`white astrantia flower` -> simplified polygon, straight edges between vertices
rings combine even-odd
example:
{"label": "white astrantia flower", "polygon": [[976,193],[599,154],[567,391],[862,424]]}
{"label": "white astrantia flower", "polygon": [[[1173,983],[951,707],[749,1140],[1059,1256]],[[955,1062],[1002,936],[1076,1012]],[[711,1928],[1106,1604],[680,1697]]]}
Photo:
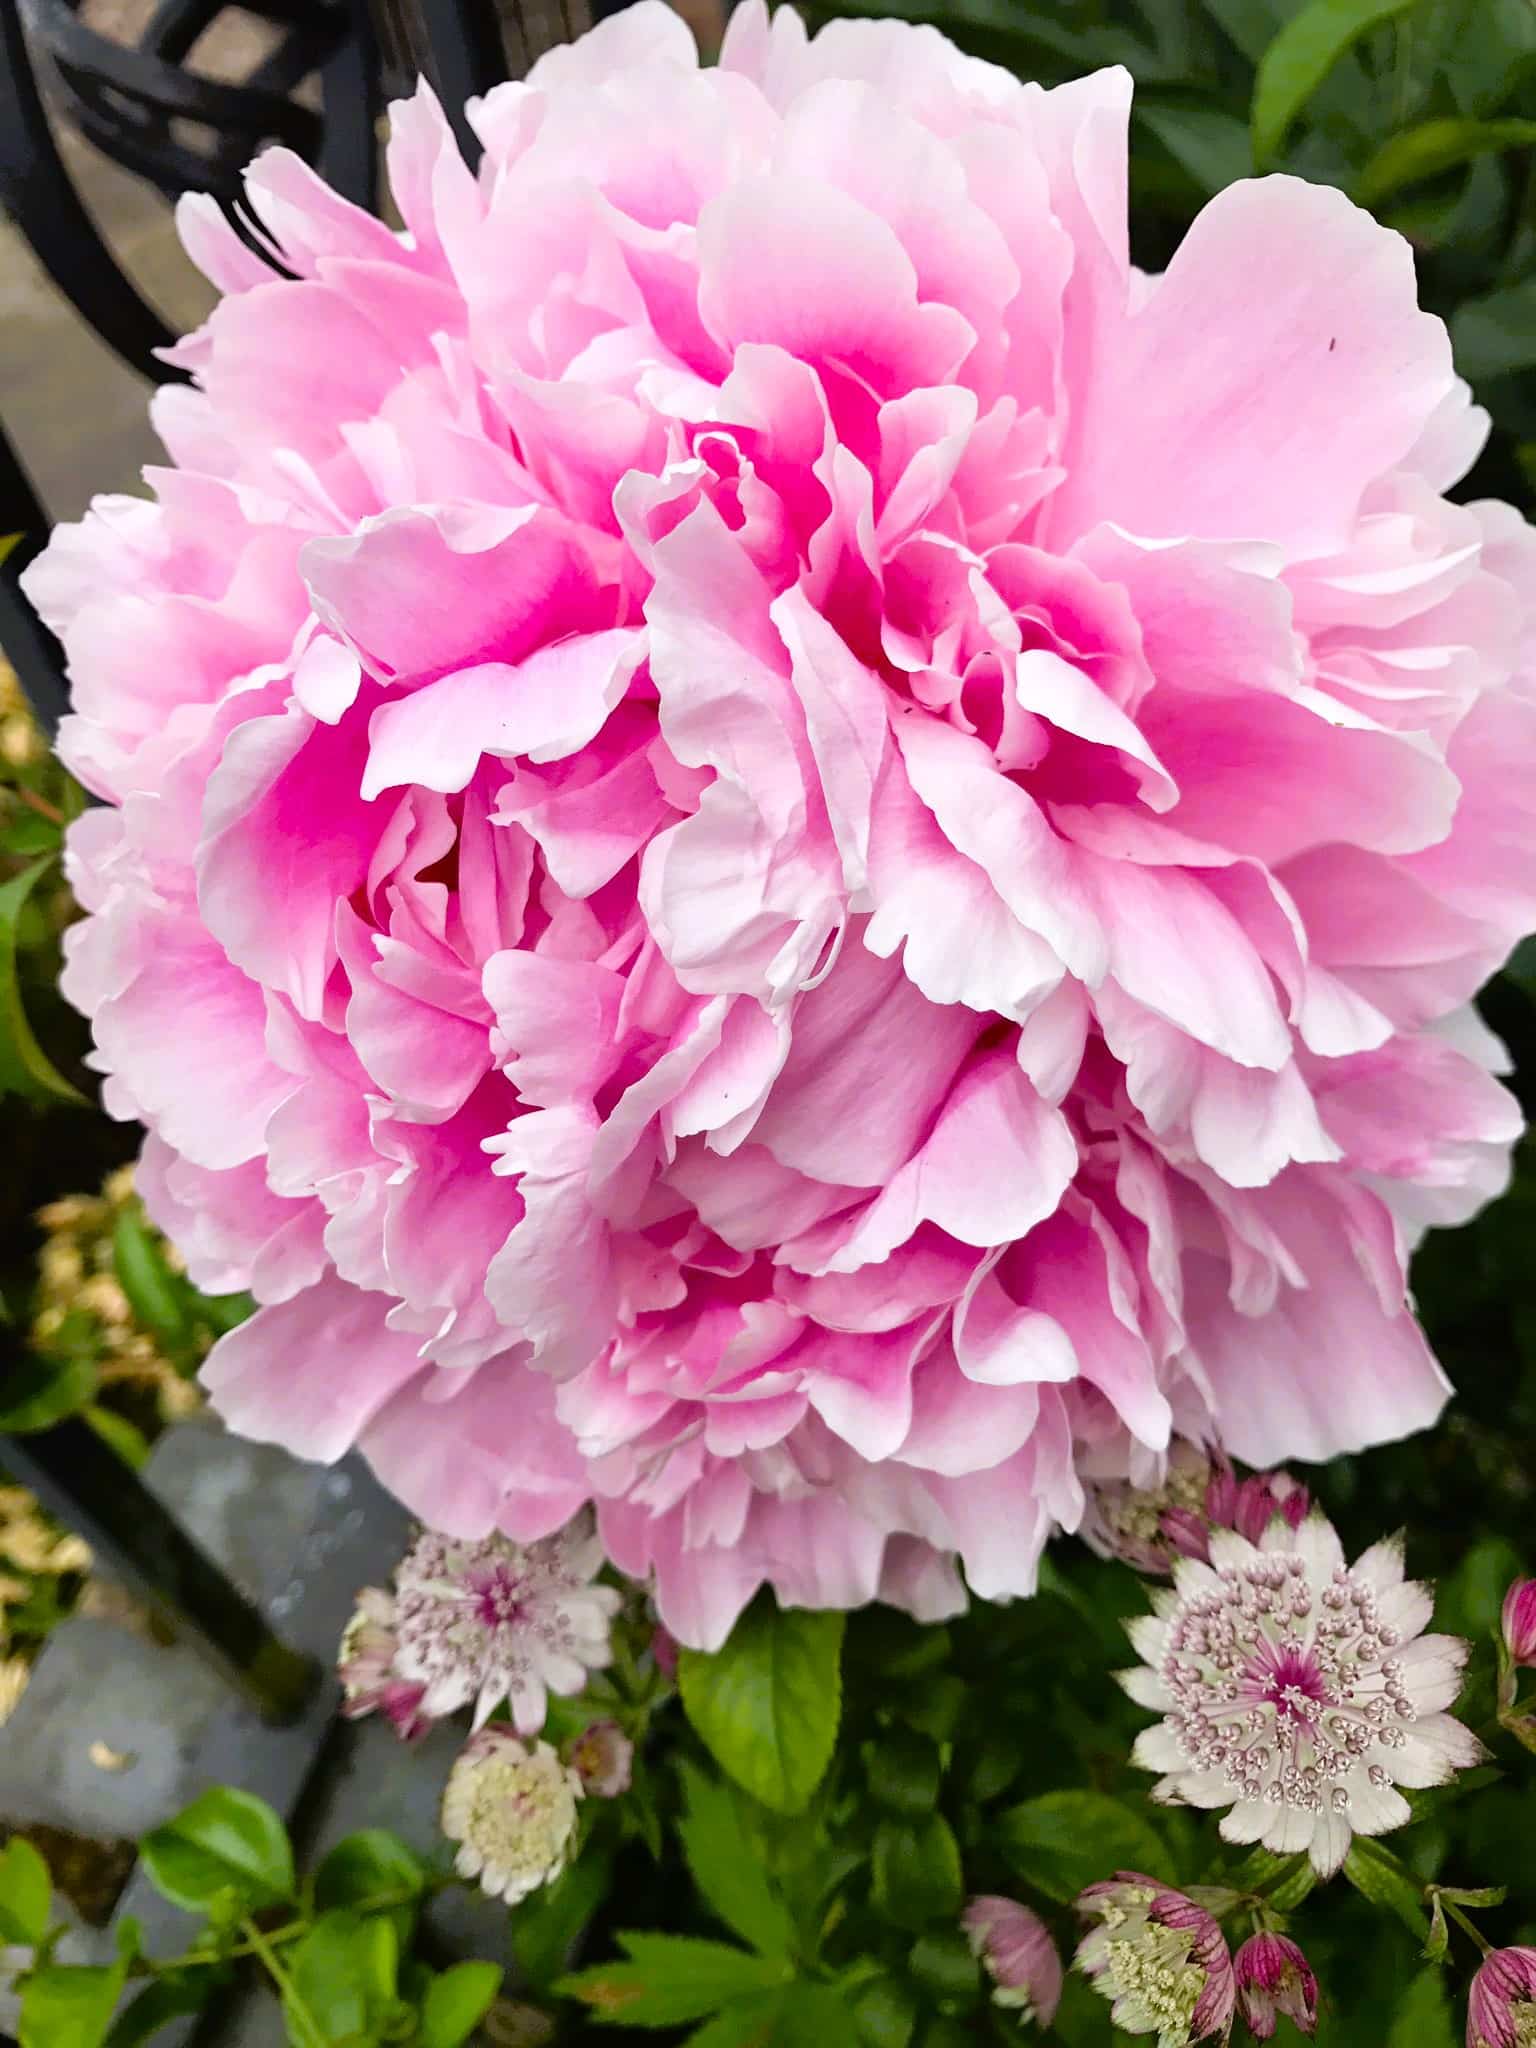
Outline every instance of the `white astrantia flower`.
{"label": "white astrantia flower", "polygon": [[1227,1530],[1212,1534],[1210,1564],[1182,1558],[1175,1567],[1173,1590],[1154,1595],[1154,1612],[1127,1625],[1143,1666],[1120,1675],[1129,1696],[1165,1717],[1138,1738],[1132,1760],[1163,1775],[1153,1795],[1167,1803],[1230,1809],[1220,1824],[1225,1840],[1262,1843],[1276,1854],[1306,1852],[1320,1876],[1339,1869],[1353,1834],[1379,1835],[1406,1823],[1411,1811],[1400,1790],[1441,1784],[1484,1754],[1477,1739],[1447,1712],[1457,1695],[1469,1646],[1455,1637],[1423,1634],[1434,1607],[1431,1587],[1405,1580],[1401,1539],[1382,1540],[1348,1567],[1334,1528],[1316,1513],[1296,1529],[1274,1523],[1256,1545]]}
{"label": "white astrantia flower", "polygon": [[591,1583],[604,1558],[589,1517],[583,1514],[552,1537],[524,1546],[498,1534],[476,1541],[457,1541],[430,1533],[421,1536],[396,1571],[393,1625],[398,1639],[393,1668],[400,1677],[424,1683],[423,1713],[437,1719],[472,1703],[476,1728],[506,1699],[519,1734],[535,1735],[545,1723],[548,1693],[571,1696],[583,1689],[589,1672],[610,1662],[610,1621],[622,1602],[616,1589]]}
{"label": "white astrantia flower", "polygon": [[512,1905],[559,1876],[569,1861],[577,1835],[577,1806],[583,1792],[578,1772],[562,1764],[554,1749],[542,1740],[530,1748],[504,1724],[494,1724],[473,1735],[450,1771],[440,1812],[443,1834],[460,1845],[454,1862],[461,1877],[478,1880],[483,1891]]}

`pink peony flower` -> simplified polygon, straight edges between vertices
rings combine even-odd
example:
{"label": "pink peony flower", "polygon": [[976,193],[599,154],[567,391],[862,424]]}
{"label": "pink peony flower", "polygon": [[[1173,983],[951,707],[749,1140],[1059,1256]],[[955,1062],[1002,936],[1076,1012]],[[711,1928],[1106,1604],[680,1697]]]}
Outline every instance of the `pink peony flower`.
{"label": "pink peony flower", "polygon": [[1310,2038],[1316,2033],[1318,1989],[1315,1975],[1300,1947],[1288,1937],[1265,1931],[1253,1936],[1238,1950],[1234,1960],[1238,2013],[1258,2040],[1271,2040],[1275,2035],[1278,2015],[1289,2018],[1298,2030]]}
{"label": "pink peony flower", "polygon": [[1020,2020],[1049,2028],[1059,2006],[1063,1983],[1062,1963],[1048,1929],[1034,1912],[1010,1898],[982,1894],[970,1900],[960,1920],[975,1955],[981,1961],[993,1985],[993,2003],[1015,2012]]}
{"label": "pink peony flower", "polygon": [[1469,1994],[1466,2048],[1525,2048],[1536,2039],[1536,1950],[1525,1946],[1493,1950],[1486,1955],[1474,1979]]}
{"label": "pink peony flower", "polygon": [[1120,1675],[1130,1697],[1165,1717],[1137,1738],[1132,1760],[1162,1776],[1153,1796],[1172,1804],[1226,1809],[1220,1831],[1228,1842],[1260,1842],[1279,1855],[1304,1852],[1325,1878],[1341,1867],[1353,1834],[1376,1836],[1407,1823],[1412,1812],[1400,1789],[1442,1785],[1483,1756],[1480,1741],[1448,1712],[1458,1695],[1469,1646],[1459,1638],[1423,1634],[1434,1607],[1431,1587],[1404,1580],[1401,1540],[1379,1542],[1349,1567],[1332,1526],[1315,1514],[1297,1530],[1273,1521],[1257,1546],[1229,1531],[1212,1535],[1210,1563],[1185,1558],[1175,1567],[1173,1591],[1158,1594],[1154,1612],[1127,1625],[1142,1666]]}
{"label": "pink peony flower", "polygon": [[1175,1431],[1253,1463],[1325,1456],[1428,1424],[1446,1391],[1405,1300],[1404,1248],[1423,1225],[1465,1217],[1502,1185],[1518,1117],[1468,1000],[1536,916],[1536,542],[1508,507],[1446,502],[1484,434],[1438,321],[1418,310],[1409,247],[1335,192],[1283,177],[1239,183],[1210,203],[1161,279],[1127,259],[1124,73],[1042,92],[905,24],[835,23],[817,36],[747,0],[707,71],[676,16],[646,0],[473,108],[486,155],[472,175],[426,91],[394,109],[389,161],[403,233],[351,208],[281,149],[254,164],[248,193],[294,277],[274,277],[203,198],[182,203],[185,240],[225,297],[175,357],[195,378],[153,402],[171,465],[58,534],[27,587],[66,644],[75,691],[62,752],[103,803],[72,827],[69,995],[92,1018],[108,1108],[149,1125],[140,1186],[203,1285],[252,1288],[264,1307],[210,1359],[206,1385],[232,1427],[324,1460],[357,1446],[422,1519],[455,1538],[539,1539],[594,1500],[605,1545],[683,1642],[715,1646],[759,1583],[812,1607],[885,1599],[937,1618],[965,1599],[1027,1594],[1047,1535],[1081,1516],[1083,1477],[1156,1484]]}
{"label": "pink peony flower", "polygon": [[1179,1892],[1137,1872],[1119,1872],[1113,1879],[1090,1887],[1077,1900],[1079,1912],[1096,1922],[1078,1948],[1074,1963],[1112,2003],[1113,2024],[1130,2035],[1156,2035],[1158,2048],[1181,2048],[1210,2039],[1229,2039],[1237,1995],[1232,1958],[1219,1924],[1207,1910]]}

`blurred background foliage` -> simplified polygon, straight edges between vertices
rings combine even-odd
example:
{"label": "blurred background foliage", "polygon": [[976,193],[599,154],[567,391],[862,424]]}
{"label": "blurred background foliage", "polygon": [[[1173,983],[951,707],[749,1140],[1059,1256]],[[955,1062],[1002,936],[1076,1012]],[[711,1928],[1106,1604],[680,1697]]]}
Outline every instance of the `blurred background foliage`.
{"label": "blurred background foliage", "polygon": [[[1425,302],[1449,322],[1459,366],[1494,421],[1487,449],[1458,496],[1501,495],[1530,512],[1536,485],[1536,0],[960,0],[840,0],[807,13],[893,15],[936,23],[967,49],[1045,83],[1124,63],[1138,85],[1132,131],[1133,253],[1145,268],[1161,268],[1204,201],[1232,179],[1274,169],[1339,186],[1412,241]],[[1157,1875],[1188,1883],[1236,1866],[1207,1822],[1154,1810],[1126,1757],[1141,1716],[1108,1675],[1131,1658],[1118,1622],[1144,1600],[1137,1580],[1068,1544],[1054,1552],[1040,1599],[920,1637],[889,1615],[854,1616],[848,1629],[846,1717],[828,1796],[791,1832],[752,1812],[764,1862],[791,1892],[840,1871],[842,1946],[875,1959],[891,1998],[866,2000],[859,2035],[874,2044],[1005,2038],[971,2003],[963,1959],[917,1940],[906,1883],[872,1876],[873,1830],[903,1808],[905,1768],[963,1851],[966,1888],[1013,1891],[1052,1914],[1065,1939],[1069,1893],[1117,1863],[1156,1860]],[[62,826],[82,801],[47,755],[0,663],[0,1322],[0,1427],[32,1427],[80,1411],[130,1460],[193,1398],[188,1381],[209,1342],[248,1305],[199,1301],[118,1172],[137,1137],[95,1111],[82,1026],[56,993],[60,936],[73,911],[57,860]],[[1456,1795],[1421,1794],[1422,1819],[1392,1844],[1422,1880],[1510,1886],[1508,1903],[1482,1917],[1491,1939],[1536,1943],[1536,1762],[1494,1731],[1492,1629],[1509,1578],[1536,1569],[1536,1150],[1526,1141],[1509,1192],[1463,1231],[1430,1236],[1413,1266],[1419,1309],[1459,1395],[1437,1432],[1305,1475],[1354,1548],[1405,1526],[1413,1571],[1440,1580],[1438,1623],[1478,1643],[1462,1714],[1496,1741],[1497,1776]],[[1423,1963],[1411,1912],[1393,1922],[1339,1881],[1302,1902],[1293,1922],[1326,1990],[1320,2041],[1357,2048],[1452,2048],[1472,1957],[1462,1943],[1448,1972]],[[0,1489],[0,1715],[26,1655],[86,1583],[87,1562],[12,1489]],[[1536,951],[1524,947],[1481,1002],[1511,1053],[1512,1082],[1529,1116],[1536,1108]],[[641,1920],[717,1933],[678,1869],[660,1886],[633,1844],[611,1874],[625,1926]],[[1112,2039],[1103,2004],[1074,1982],[1054,2037],[1081,2048]],[[603,1912],[604,1880],[572,1920]],[[955,1755],[981,1760],[963,1778],[949,1769]]]}

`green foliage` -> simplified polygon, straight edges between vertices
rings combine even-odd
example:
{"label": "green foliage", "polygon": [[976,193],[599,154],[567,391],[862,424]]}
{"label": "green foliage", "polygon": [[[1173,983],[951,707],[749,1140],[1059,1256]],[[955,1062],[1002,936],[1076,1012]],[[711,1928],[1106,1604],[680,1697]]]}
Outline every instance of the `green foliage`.
{"label": "green foliage", "polygon": [[495,1964],[471,1961],[459,1964],[431,1979],[421,2005],[420,2048],[463,2048],[493,2001],[501,1985],[503,1973]]}
{"label": "green foliage", "polygon": [[776,1811],[792,1815],[805,1809],[827,1769],[837,1736],[841,1701],[840,1660],[844,1620],[842,1614],[782,1611],[764,1594],[742,1615],[726,1645],[712,1657],[684,1649],[679,1658],[678,1683],[690,1722],[723,1769],[751,1795]]}
{"label": "green foliage", "polygon": [[112,1965],[99,1967],[46,1965],[32,1972],[22,1992],[18,2039],[20,2048],[103,2048],[112,2027],[113,2015],[127,1979],[128,1963],[123,1957]]}
{"label": "green foliage", "polygon": [[762,1957],[734,1947],[690,1937],[625,1933],[617,1937],[629,1961],[596,1966],[562,1981],[557,1988],[585,2004],[603,2023],[623,2027],[656,2028],[703,2019],[732,2004],[761,2001],[763,1994],[784,1987],[790,1974],[784,1961]]}
{"label": "green foliage", "polygon": [[1152,1823],[1124,1801],[1088,1791],[1062,1790],[1045,1793],[1002,1814],[997,1822],[999,1847],[1021,1879],[1056,1901],[1069,1902],[1090,1883],[1119,1868],[1172,1876],[1166,1851]]}
{"label": "green foliage", "polygon": [[171,1903],[193,1912],[207,1912],[218,1902],[232,1901],[243,1913],[279,1904],[294,1895],[295,1875],[292,1851],[283,1822],[264,1801],[236,1788],[218,1787],[205,1792],[169,1822],[147,1834],[140,1843],[141,1862],[151,1882]]}
{"label": "green foliage", "polygon": [[86,1099],[48,1056],[29,1023],[22,997],[18,957],[21,927],[32,893],[45,878],[56,871],[56,856],[47,852],[7,880],[0,881],[0,1096],[10,1092],[37,1100],[82,1104]]}
{"label": "green foliage", "polygon": [[736,1802],[726,1787],[685,1764],[686,1810],[678,1825],[679,1839],[694,1883],[707,1908],[759,1953],[770,1958],[790,1955],[796,1942],[790,1913],[772,1887],[761,1864],[750,1853]]}
{"label": "green foliage", "polygon": [[1253,155],[1260,169],[1270,167],[1295,119],[1343,57],[1366,33],[1408,10],[1415,0],[1311,0],[1288,20],[1265,49],[1258,66],[1252,108]]}
{"label": "green foliage", "polygon": [[0,1944],[33,1947],[43,1940],[48,1927],[52,1890],[47,1864],[31,1843],[19,1836],[13,1836],[0,1854]]}

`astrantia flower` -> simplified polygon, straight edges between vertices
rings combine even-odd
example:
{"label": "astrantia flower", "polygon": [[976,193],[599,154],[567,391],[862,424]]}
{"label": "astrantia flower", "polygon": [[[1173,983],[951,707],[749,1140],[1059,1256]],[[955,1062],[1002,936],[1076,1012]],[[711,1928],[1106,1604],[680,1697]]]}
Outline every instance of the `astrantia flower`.
{"label": "astrantia flower", "polygon": [[1499,1189],[1519,1117],[1469,998],[1536,919],[1536,542],[1508,507],[1445,501],[1484,435],[1438,320],[1418,311],[1410,248],[1335,191],[1285,177],[1235,183],[1210,203],[1160,279],[1132,269],[1126,227],[1128,77],[1113,70],[1046,93],[906,23],[833,23],[812,41],[789,8],[737,7],[719,64],[702,70],[679,17],[645,0],[473,107],[485,153],[471,173],[426,92],[393,110],[389,161],[403,232],[350,207],[281,149],[252,167],[247,194],[291,277],[267,269],[208,199],[182,202],[187,243],[225,295],[154,407],[173,465],[58,535],[26,585],[66,644],[76,696],[62,751],[102,802],[71,826],[68,994],[91,1016],[109,1109],[150,1126],[139,1184],[203,1286],[253,1289],[261,1311],[220,1343],[205,1381],[233,1427],[323,1459],[356,1445],[429,1527],[533,1541],[594,1500],[606,1546],[684,1642],[713,1647],[763,1580],[789,1605],[895,1601],[923,1618],[1031,1590],[1046,1537],[1080,1518],[1083,1475],[1154,1484],[1176,1433],[1256,1464],[1326,1456],[1427,1424],[1446,1391],[1405,1300],[1405,1245]]}
{"label": "astrantia flower", "polygon": [[1512,1582],[1504,1599],[1501,1618],[1502,1634],[1511,1662],[1516,1666],[1536,1666],[1536,1580],[1525,1579]]}
{"label": "astrantia flower", "polygon": [[619,1796],[630,1788],[635,1745],[613,1719],[601,1719],[591,1723],[565,1746],[565,1761],[577,1774],[587,1795],[607,1799]]}
{"label": "astrantia flower", "polygon": [[1287,1937],[1264,1931],[1248,1939],[1235,1955],[1234,1968],[1239,2016],[1258,2040],[1271,2040],[1275,2035],[1278,2017],[1287,2017],[1303,2033],[1311,2038],[1316,2031],[1318,1995],[1316,1977],[1299,1946]]}
{"label": "astrantia flower", "polygon": [[505,1699],[520,1734],[536,1734],[545,1722],[548,1692],[569,1696],[581,1690],[589,1673],[610,1661],[609,1622],[622,1600],[615,1588],[590,1583],[602,1560],[601,1548],[585,1516],[557,1535],[523,1547],[499,1535],[465,1544],[427,1533],[419,1537],[396,1571],[394,1672],[424,1685],[423,1711],[438,1718],[472,1703],[477,1727]]}
{"label": "astrantia flower", "polygon": [[550,1745],[540,1741],[530,1748],[501,1723],[474,1734],[452,1767],[444,1793],[440,1820],[444,1834],[459,1845],[454,1865],[462,1877],[478,1880],[484,1892],[513,1904],[562,1874],[574,1847],[582,1785],[577,1773],[563,1765]]}
{"label": "astrantia flower", "polygon": [[424,1710],[425,1683],[402,1677],[395,1665],[399,1642],[395,1626],[395,1604],[389,1593],[374,1587],[360,1591],[356,1608],[341,1638],[337,1669],[343,1692],[341,1711],[346,1718],[357,1719],[382,1711],[404,1741],[413,1741],[427,1732],[434,1718]]}
{"label": "astrantia flower", "polygon": [[960,1920],[972,1948],[993,1983],[993,2002],[1018,2014],[1021,2020],[1050,2026],[1061,1998],[1063,1974],[1060,1958],[1050,1934],[1036,1914],[1012,1899],[983,1894],[970,1900]]}
{"label": "astrantia flower", "polygon": [[1484,1959],[1471,1985],[1468,2007],[1467,2048],[1536,2048],[1536,1948],[1513,1947],[1491,1951]]}
{"label": "astrantia flower", "polygon": [[1137,1739],[1134,1761],[1163,1775],[1154,1797],[1209,1808],[1228,1807],[1220,1831],[1229,1842],[1260,1842],[1277,1853],[1307,1852],[1318,1874],[1329,1875],[1343,1862],[1352,1834],[1379,1835],[1407,1822],[1411,1809],[1398,1788],[1443,1784],[1482,1754],[1478,1740],[1447,1712],[1457,1695],[1469,1646],[1458,1638],[1422,1634],[1434,1608],[1431,1588],[1404,1580],[1401,1541],[1381,1541],[1348,1567],[1332,1526],[1315,1514],[1297,1530],[1272,1524],[1257,1546],[1229,1531],[1212,1536],[1210,1564],[1185,1559],[1175,1567],[1173,1590],[1155,1596],[1155,1612],[1128,1625],[1144,1665],[1121,1676],[1132,1698],[1166,1716]]}
{"label": "astrantia flower", "polygon": [[1232,1959],[1218,1922],[1204,1909],[1183,1894],[1137,1873],[1121,1872],[1112,1880],[1092,1886],[1078,1898],[1079,1911],[1097,1923],[1079,1946],[1074,1962],[1112,2003],[1112,2020],[1125,2033],[1157,2036],[1157,2048],[1179,2048],[1229,2034],[1236,2002]]}
{"label": "astrantia flower", "polygon": [[1239,1480],[1228,1461],[1219,1454],[1208,1456],[1192,1443],[1175,1441],[1161,1483],[1141,1488],[1122,1480],[1089,1485],[1081,1531],[1085,1540],[1102,1555],[1115,1556],[1146,1573],[1166,1576],[1179,1555],[1208,1560],[1211,1531],[1215,1528],[1233,1529],[1255,1542],[1277,1516],[1295,1529],[1305,1517],[1311,1501],[1306,1487],[1285,1472],[1256,1473]]}

